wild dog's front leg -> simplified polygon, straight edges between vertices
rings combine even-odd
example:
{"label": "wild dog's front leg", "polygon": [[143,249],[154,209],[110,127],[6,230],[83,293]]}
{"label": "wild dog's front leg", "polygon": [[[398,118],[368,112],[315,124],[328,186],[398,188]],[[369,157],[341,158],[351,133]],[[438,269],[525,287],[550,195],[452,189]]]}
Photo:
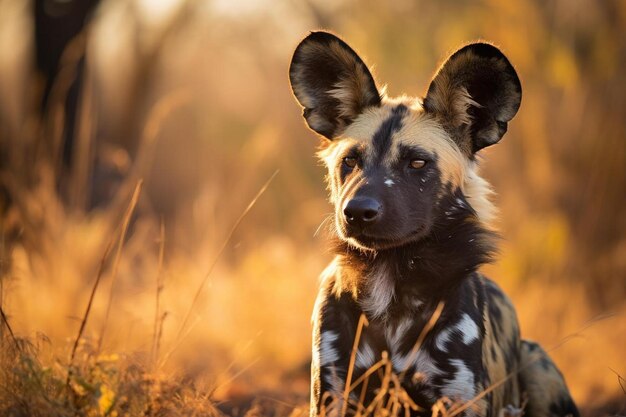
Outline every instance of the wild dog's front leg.
{"label": "wild dog's front leg", "polygon": [[324,415],[331,416],[340,415],[343,404],[342,400],[349,366],[350,356],[360,315],[360,311],[350,294],[336,295],[324,285],[316,302],[313,318],[313,345],[311,375],[311,417],[319,416],[324,409]]}

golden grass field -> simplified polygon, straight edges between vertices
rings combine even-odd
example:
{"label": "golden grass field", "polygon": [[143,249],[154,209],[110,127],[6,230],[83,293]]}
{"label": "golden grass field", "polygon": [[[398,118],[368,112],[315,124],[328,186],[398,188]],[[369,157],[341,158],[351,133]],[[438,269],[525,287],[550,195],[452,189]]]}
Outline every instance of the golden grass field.
{"label": "golden grass field", "polygon": [[[308,415],[311,310],[317,290],[317,277],[332,257],[327,248],[325,219],[333,212],[326,199],[322,168],[314,156],[318,139],[306,129],[288,85],[287,69],[293,48],[309,30],[324,27],[342,35],[365,56],[380,84],[389,84],[389,94],[422,95],[435,69],[448,52],[471,39],[487,39],[502,47],[520,75],[524,93],[521,109],[501,144],[483,153],[482,170],[495,189],[501,239],[498,260],[484,269],[514,300],[524,337],[540,341],[561,369],[584,416],[626,415],[626,80],[626,4],[622,2],[517,0],[476,2],[376,1],[193,1],[103,0],[83,32],[66,50],[46,109],[38,109],[44,81],[34,70],[32,21],[28,1],[0,0],[0,304],[3,314],[0,326],[0,416]],[[75,124],[69,127],[63,104],[80,58],[86,61],[85,79]],[[71,162],[62,163],[63,129],[74,129],[75,140]]]}

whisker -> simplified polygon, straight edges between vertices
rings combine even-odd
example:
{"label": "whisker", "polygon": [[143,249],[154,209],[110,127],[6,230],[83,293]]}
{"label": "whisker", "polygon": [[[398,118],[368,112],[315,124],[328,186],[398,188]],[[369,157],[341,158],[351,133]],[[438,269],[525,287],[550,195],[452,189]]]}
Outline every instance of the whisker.
{"label": "whisker", "polygon": [[328,213],[321,222],[315,231],[313,235],[314,239],[318,234],[322,228],[326,225],[328,221],[332,220],[333,216],[334,213]]}

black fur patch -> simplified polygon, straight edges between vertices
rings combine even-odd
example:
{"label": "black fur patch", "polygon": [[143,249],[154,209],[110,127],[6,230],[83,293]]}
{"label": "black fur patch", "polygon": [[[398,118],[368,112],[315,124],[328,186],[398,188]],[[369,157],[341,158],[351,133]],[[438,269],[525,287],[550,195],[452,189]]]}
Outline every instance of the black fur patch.
{"label": "black fur patch", "polygon": [[[366,65],[351,47],[336,36],[326,32],[312,32],[299,44],[294,53],[289,70],[289,74],[293,93],[304,108],[303,115],[311,129],[329,139],[335,138],[346,125],[350,124],[357,115],[366,107],[380,105],[381,97],[374,80]],[[339,82],[346,79],[355,80],[355,76],[360,78],[352,84],[362,90],[351,91],[352,95],[350,102],[350,114],[341,114],[340,107],[343,103],[329,93],[336,88]]]}
{"label": "black fur patch", "polygon": [[[417,294],[426,299],[436,299],[473,272],[481,265],[490,261],[495,251],[494,239],[496,235],[482,226],[475,212],[466,201],[461,191],[457,190],[439,202],[439,210],[430,234],[422,239],[403,246],[375,252],[364,252],[353,247],[344,241],[337,239],[335,252],[346,258],[346,264],[366,274],[381,262],[395,266],[396,270],[391,273],[397,277],[397,294],[406,294],[409,298]],[[395,302],[391,312],[406,309],[404,305]]]}
{"label": "black fur patch", "polygon": [[409,109],[405,105],[401,104],[393,108],[390,116],[383,122],[372,138],[372,143],[374,148],[377,161],[382,160],[390,148],[391,140],[393,134],[401,129],[403,125],[403,119]]}
{"label": "black fur patch", "polygon": [[576,406],[569,395],[568,397],[561,397],[556,401],[551,404],[549,408],[552,416],[564,416],[579,417],[579,412]]}

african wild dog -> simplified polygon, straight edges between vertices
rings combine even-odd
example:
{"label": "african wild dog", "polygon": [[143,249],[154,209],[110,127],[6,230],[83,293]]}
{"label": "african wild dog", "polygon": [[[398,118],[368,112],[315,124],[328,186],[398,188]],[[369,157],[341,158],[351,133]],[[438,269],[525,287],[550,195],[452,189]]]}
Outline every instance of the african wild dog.
{"label": "african wild dog", "polygon": [[[477,173],[476,152],[500,141],[521,103],[521,87],[518,76],[506,57],[495,47],[486,43],[469,44],[452,55],[437,72],[423,99],[404,97],[392,99],[382,95],[363,60],[343,41],[327,32],[313,32],[299,44],[292,58],[289,74],[294,95],[304,108],[304,117],[310,128],[324,137],[320,154],[327,167],[331,202],[335,205],[336,257],[324,274],[314,313],[311,415],[353,413],[352,396],[346,405],[336,398],[343,396],[358,320],[364,313],[370,324],[363,329],[353,363],[353,382],[387,352],[397,373],[406,368],[401,385],[420,408],[411,415],[430,415],[430,407],[441,396],[457,401],[469,401],[493,384],[501,383],[465,411],[464,415],[496,416],[520,406],[527,395],[526,416],[579,415],[561,375],[545,352],[533,343],[521,340],[516,315],[511,303],[497,285],[477,272],[478,266],[489,261],[494,250],[494,233],[489,225],[495,212],[489,201],[490,187]],[[410,351],[441,300],[444,306],[440,316],[413,356]],[[365,402],[372,400],[378,391],[373,378],[365,393]]]}

